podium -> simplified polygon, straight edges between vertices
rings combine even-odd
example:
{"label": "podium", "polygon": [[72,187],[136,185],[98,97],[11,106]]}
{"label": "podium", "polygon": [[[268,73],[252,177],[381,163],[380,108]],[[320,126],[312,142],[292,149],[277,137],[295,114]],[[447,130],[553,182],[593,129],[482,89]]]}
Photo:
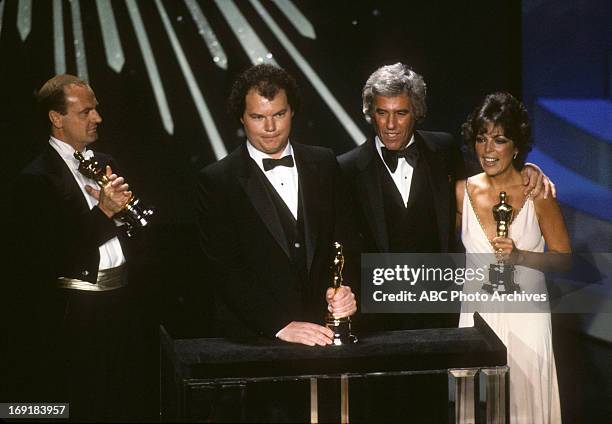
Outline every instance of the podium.
{"label": "podium", "polygon": [[245,387],[252,383],[306,380],[309,384],[310,422],[319,422],[319,384],[327,379],[336,377],[340,382],[340,422],[350,422],[350,409],[349,396],[351,379],[371,375],[407,375],[429,373],[448,373],[449,380],[454,386],[454,412],[450,414],[449,421],[459,423],[478,423],[479,373],[485,382],[486,402],[486,423],[505,424],[507,413],[507,355],[505,346],[481,317],[474,313],[474,327],[397,331],[360,335],[360,342],[356,345],[312,347],[265,339],[233,340],[220,338],[174,339],[161,327],[160,332],[161,366],[161,412],[163,421],[211,421],[210,412],[218,396],[211,395],[216,389],[234,394],[235,419],[245,419],[248,415],[245,410]]}

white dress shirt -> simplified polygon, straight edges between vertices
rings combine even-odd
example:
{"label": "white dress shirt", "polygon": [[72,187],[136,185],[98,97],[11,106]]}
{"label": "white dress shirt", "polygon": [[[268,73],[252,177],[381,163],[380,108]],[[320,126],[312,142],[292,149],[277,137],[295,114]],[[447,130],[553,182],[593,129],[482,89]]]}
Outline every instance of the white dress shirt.
{"label": "white dress shirt", "polygon": [[[53,137],[50,137],[49,143],[60,155],[70,170],[78,185],[87,203],[91,209],[97,205],[98,201],[92,196],[87,193],[85,189],[86,184],[99,190],[99,187],[95,181],[86,177],[78,171],[79,161],[73,156],[75,151],[72,146]],[[99,270],[111,268],[119,266],[125,262],[125,258],[118,238],[114,237],[103,244],[99,248],[100,255]],[[88,150],[81,152],[86,159],[90,159],[93,155],[93,151]]]}
{"label": "white dress shirt", "polygon": [[267,178],[283,201],[287,206],[296,220],[298,215],[298,190],[299,184],[297,167],[291,144],[288,144],[279,158],[292,154],[294,161],[294,167],[278,166],[265,172],[263,165],[263,159],[272,157],[258,150],[247,141],[247,149],[250,156],[264,173]]}
{"label": "white dress shirt", "polygon": [[[375,141],[378,153],[386,168],[393,180],[402,198],[405,206],[408,202],[414,168],[403,158],[398,158],[398,165],[395,172],[391,172],[384,161],[382,154],[382,148],[384,145],[377,135]],[[407,147],[416,142],[413,134],[409,142],[406,146]]]}

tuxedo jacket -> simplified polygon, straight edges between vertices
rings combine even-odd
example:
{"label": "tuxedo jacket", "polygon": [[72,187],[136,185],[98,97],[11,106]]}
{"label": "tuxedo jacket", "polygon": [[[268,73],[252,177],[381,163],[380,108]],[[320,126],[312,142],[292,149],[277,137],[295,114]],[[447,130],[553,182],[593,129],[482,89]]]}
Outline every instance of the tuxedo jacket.
{"label": "tuxedo jacket", "polygon": [[[127,260],[128,254],[124,232],[96,206],[91,210],[73,175],[61,157],[52,146],[46,145],[41,154],[22,171],[15,183],[11,224],[15,233],[16,252],[19,258],[17,274],[26,276],[35,271],[37,276],[50,284],[58,277],[74,278],[95,283],[97,277],[99,262],[99,246],[118,235]],[[114,162],[110,156],[96,152],[95,157],[101,166],[110,165],[115,170]]]}
{"label": "tuxedo jacket", "polygon": [[292,321],[322,322],[326,314],[325,289],[331,285],[330,267],[333,256],[332,246],[335,240],[343,243],[346,260],[345,280],[354,286],[358,284],[355,273],[349,270],[357,265],[352,254],[355,236],[348,204],[345,200],[346,191],[341,188],[341,174],[333,152],[329,149],[292,143],[295,164],[299,177],[299,198],[303,227],[305,255],[304,268],[299,268],[291,258],[291,254],[278,211],[274,205],[273,194],[266,187],[263,172],[249,156],[246,145],[242,145],[222,160],[206,167],[199,176],[198,191],[198,223],[201,246],[207,262],[208,280],[215,292],[216,314],[216,326],[221,335],[238,337],[242,336],[263,335],[271,337]]}
{"label": "tuxedo jacket", "polygon": [[[374,138],[340,156],[338,160],[345,177],[351,187],[351,193],[359,211],[357,220],[363,252],[378,253],[403,253],[391,251],[389,230],[397,224],[387,222],[388,216],[385,212],[383,196],[383,184],[393,184],[392,178],[383,178],[383,172],[387,172],[377,151]],[[435,221],[440,252],[452,251],[456,249],[454,233],[455,212],[454,189],[454,179],[463,173],[463,162],[450,134],[425,131],[415,131],[415,139],[419,153],[419,167],[423,165],[427,183],[426,189],[430,189],[432,205],[422,209],[435,210]],[[457,327],[457,314],[362,314],[357,320],[364,331],[373,331],[449,327]],[[410,212],[419,213],[418,204]],[[398,222],[396,228],[400,230],[401,226]]]}
{"label": "tuxedo jacket", "polygon": [[[101,315],[100,305],[107,306],[111,300],[117,305],[124,305],[128,291],[121,289],[102,293],[56,289],[57,277],[68,277],[95,283],[99,265],[99,246],[115,236],[119,237],[124,255],[129,264],[128,244],[120,228],[97,207],[90,208],[72,173],[55,149],[47,143],[38,157],[25,168],[14,181],[7,230],[11,247],[10,278],[3,278],[2,312],[7,315],[3,331],[10,343],[9,362],[11,366],[8,378],[15,382],[15,391],[23,393],[25,399],[53,399],[61,392],[57,383],[67,377],[66,362],[72,353],[90,363],[93,370],[107,366],[97,358],[110,347],[119,345],[119,338],[113,338],[115,344],[86,351],[68,351],[78,340],[96,340],[100,333],[114,327],[108,323],[121,320],[120,328],[129,326],[133,321],[117,314]],[[114,171],[112,157],[96,152],[95,157],[101,165],[110,164]]]}
{"label": "tuxedo jacket", "polygon": [[[374,138],[337,158],[346,179],[350,184],[353,197],[360,210],[359,229],[365,252],[377,252],[402,253],[400,252],[390,252],[388,226],[383,204],[382,171],[377,161],[383,161],[378,154]],[[414,134],[419,152],[419,160],[423,160],[436,214],[440,250],[445,253],[454,247],[454,219],[455,215],[454,188],[453,182],[457,175],[462,175],[462,159],[451,135],[446,133],[416,130]]]}

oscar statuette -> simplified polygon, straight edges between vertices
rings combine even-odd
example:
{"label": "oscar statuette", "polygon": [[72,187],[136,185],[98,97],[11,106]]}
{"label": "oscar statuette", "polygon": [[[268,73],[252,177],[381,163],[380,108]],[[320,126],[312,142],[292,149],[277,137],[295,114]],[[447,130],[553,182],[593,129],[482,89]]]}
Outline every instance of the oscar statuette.
{"label": "oscar statuette", "polygon": [[[133,195],[129,201],[125,204],[123,208],[115,217],[125,223],[127,235],[131,237],[133,229],[139,229],[148,225],[150,217],[155,213],[151,208],[147,208],[140,204],[140,200]],[[87,159],[79,152],[75,150],[74,156],[79,162],[79,172],[85,176],[95,181],[100,187],[104,187],[109,182],[105,172],[105,168],[99,166],[98,162],[93,158]]]}
{"label": "oscar statuette", "polygon": [[[489,282],[484,284],[481,288],[490,293],[496,291],[501,292],[514,291],[520,288],[514,281],[514,266],[504,262],[503,258],[499,256],[500,252],[496,252],[497,259],[497,263],[489,265]],[[513,217],[513,207],[506,202],[506,192],[500,192],[499,197],[501,201],[492,208],[493,215],[497,225],[496,233],[498,237],[507,237],[509,225],[511,224]]]}
{"label": "oscar statuette", "polygon": [[[326,327],[330,329],[334,332],[333,345],[342,345],[355,343],[358,341],[356,336],[351,333],[351,317],[336,318],[328,311],[326,318]],[[334,243],[335,253],[332,265],[332,287],[336,290],[342,286],[343,280],[344,257],[341,244],[337,242]]]}

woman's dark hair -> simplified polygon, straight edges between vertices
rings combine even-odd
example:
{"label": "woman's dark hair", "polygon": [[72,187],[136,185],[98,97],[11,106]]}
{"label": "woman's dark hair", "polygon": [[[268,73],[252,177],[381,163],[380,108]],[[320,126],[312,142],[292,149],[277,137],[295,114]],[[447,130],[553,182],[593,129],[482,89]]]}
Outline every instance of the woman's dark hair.
{"label": "woman's dark hair", "polygon": [[274,98],[281,89],[285,90],[289,104],[294,113],[298,111],[300,106],[300,101],[297,83],[294,78],[283,69],[274,65],[266,64],[260,64],[252,67],[243,72],[236,80],[233,84],[228,100],[228,109],[232,116],[239,120],[242,118],[245,108],[245,100],[246,96],[251,89],[256,88],[258,94],[270,100]]}
{"label": "woman's dark hair", "polygon": [[474,109],[462,126],[462,134],[464,141],[467,146],[469,151],[474,154],[475,141],[477,136],[486,132],[486,124],[490,123],[494,126],[500,126],[504,131],[504,136],[513,141],[514,145],[518,150],[518,152],[512,163],[517,170],[521,170],[525,163],[528,154],[532,148],[531,131],[527,112],[523,104],[510,94],[506,92],[497,92],[486,96],[479,106]]}

